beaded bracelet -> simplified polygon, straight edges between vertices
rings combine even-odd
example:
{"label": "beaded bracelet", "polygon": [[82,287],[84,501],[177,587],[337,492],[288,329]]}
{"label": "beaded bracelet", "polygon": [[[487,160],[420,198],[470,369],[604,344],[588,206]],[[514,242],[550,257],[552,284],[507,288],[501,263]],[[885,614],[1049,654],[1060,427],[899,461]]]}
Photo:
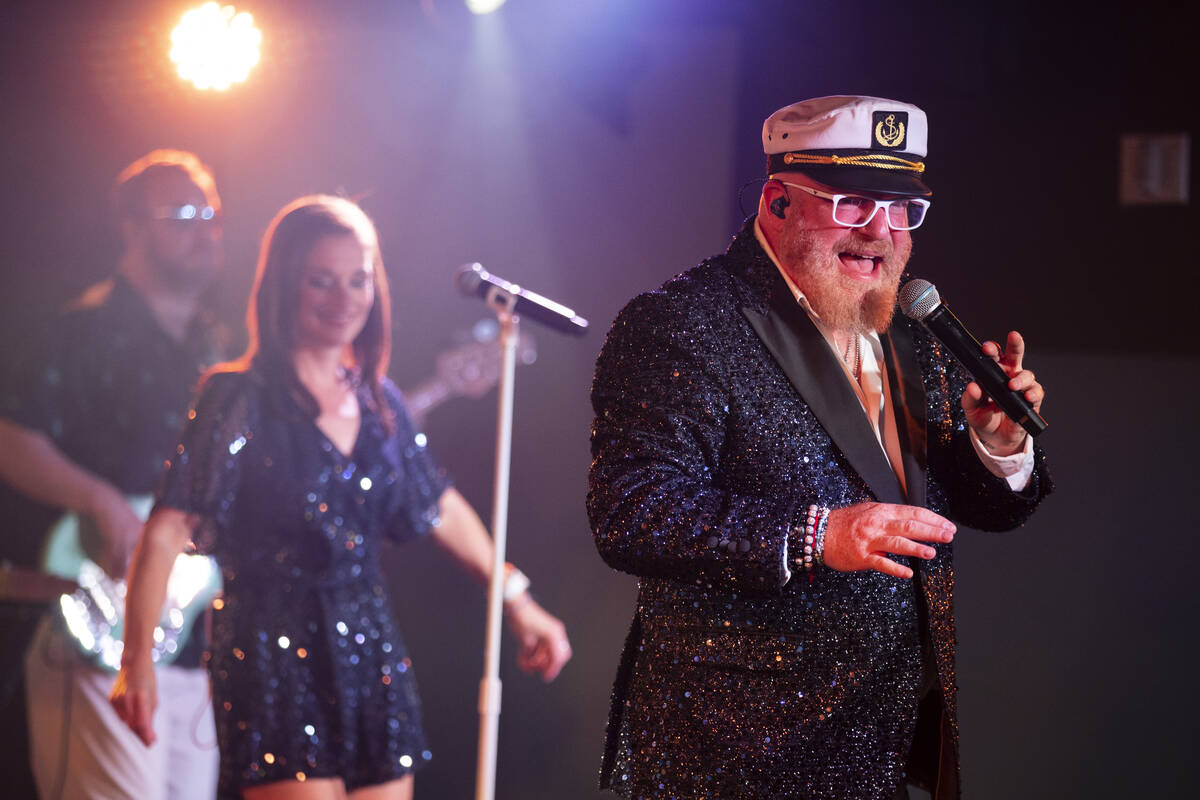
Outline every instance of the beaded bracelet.
{"label": "beaded bracelet", "polygon": [[814,557],[817,564],[825,566],[824,558],[825,540],[826,531],[830,509],[827,507],[821,507],[819,511],[815,534]]}
{"label": "beaded bracelet", "polygon": [[824,564],[823,558],[825,531],[830,509],[813,504],[809,506],[803,527],[803,544],[801,557],[796,559],[796,563],[807,572],[812,572],[814,562],[820,565]]}

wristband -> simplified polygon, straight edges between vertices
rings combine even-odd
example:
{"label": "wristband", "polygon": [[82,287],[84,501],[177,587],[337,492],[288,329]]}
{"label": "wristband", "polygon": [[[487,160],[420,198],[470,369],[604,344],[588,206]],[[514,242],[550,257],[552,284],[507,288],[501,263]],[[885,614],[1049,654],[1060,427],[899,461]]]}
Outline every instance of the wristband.
{"label": "wristband", "polygon": [[521,595],[527,592],[531,584],[530,579],[511,563],[505,563],[505,575],[502,592],[503,602],[507,605],[518,599]]}

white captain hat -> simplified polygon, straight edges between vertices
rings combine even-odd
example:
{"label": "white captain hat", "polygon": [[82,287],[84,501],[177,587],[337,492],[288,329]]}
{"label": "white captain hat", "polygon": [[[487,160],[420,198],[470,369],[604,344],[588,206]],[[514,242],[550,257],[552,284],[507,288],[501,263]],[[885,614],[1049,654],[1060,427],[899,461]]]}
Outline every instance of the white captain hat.
{"label": "white captain hat", "polygon": [[801,101],[777,110],[764,121],[762,137],[768,175],[795,170],[831,187],[853,191],[903,196],[927,197],[933,194],[923,181],[927,151],[928,126],[925,113],[915,105],[887,99],[865,96],[829,96]]}

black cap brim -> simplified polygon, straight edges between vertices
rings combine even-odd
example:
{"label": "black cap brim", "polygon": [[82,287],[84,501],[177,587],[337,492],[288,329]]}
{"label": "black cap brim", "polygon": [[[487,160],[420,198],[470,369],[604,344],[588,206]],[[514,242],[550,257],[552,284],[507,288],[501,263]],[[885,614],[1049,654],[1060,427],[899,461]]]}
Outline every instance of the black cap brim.
{"label": "black cap brim", "polygon": [[[783,172],[799,172],[825,185],[849,192],[891,195],[909,197],[931,197],[932,191],[922,182],[923,173],[908,170],[852,165],[799,163],[785,164],[783,154],[768,155],[767,168],[768,174]],[[853,151],[804,151],[813,155],[855,155]],[[904,159],[916,163],[923,163],[921,159],[908,154],[901,154]]]}

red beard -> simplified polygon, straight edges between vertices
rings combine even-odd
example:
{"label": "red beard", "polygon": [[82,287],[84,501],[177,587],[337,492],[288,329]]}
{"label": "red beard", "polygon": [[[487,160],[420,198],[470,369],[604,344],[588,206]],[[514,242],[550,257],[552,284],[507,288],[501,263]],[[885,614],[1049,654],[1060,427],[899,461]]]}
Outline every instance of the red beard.
{"label": "red beard", "polygon": [[[780,242],[778,257],[823,324],[834,330],[863,333],[884,331],[889,327],[894,313],[900,279],[911,253],[911,239],[905,239],[903,246],[893,246],[892,241],[868,240],[853,231],[830,246],[822,242],[823,237],[813,230],[792,230],[784,232]],[[865,283],[842,274],[837,258],[845,251],[881,257],[878,265],[882,280]]]}

